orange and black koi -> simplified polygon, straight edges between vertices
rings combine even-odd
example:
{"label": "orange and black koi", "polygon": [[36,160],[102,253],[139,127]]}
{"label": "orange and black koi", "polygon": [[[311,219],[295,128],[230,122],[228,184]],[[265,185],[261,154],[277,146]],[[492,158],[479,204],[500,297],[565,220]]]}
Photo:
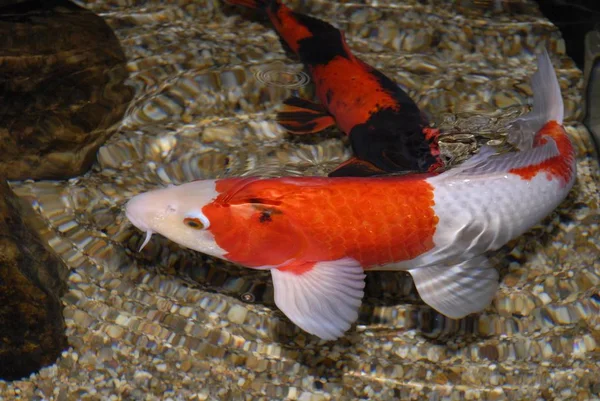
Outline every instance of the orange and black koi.
{"label": "orange and black koi", "polygon": [[295,52],[311,73],[321,104],[298,98],[292,98],[285,101],[285,106],[278,116],[279,123],[290,132],[296,134],[316,133],[336,124],[350,139],[355,156],[332,172],[329,176],[360,176],[407,171],[434,171],[443,166],[438,145],[439,130],[428,127],[428,121],[415,103],[396,83],[374,68],[353,55],[345,41],[343,32],[324,21],[295,12],[277,0],[225,0],[229,3],[262,10],[266,12],[278,33],[291,50]]}

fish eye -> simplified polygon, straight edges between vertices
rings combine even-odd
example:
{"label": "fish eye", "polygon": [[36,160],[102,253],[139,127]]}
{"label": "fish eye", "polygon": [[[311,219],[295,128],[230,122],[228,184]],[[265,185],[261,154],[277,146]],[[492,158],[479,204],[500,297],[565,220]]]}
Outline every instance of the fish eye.
{"label": "fish eye", "polygon": [[208,220],[202,213],[194,213],[187,216],[183,219],[183,223],[189,227],[198,230],[206,229],[210,226],[210,222]]}
{"label": "fish eye", "polygon": [[204,228],[204,226],[200,219],[196,218],[184,218],[184,224],[185,224],[189,227],[194,228],[192,229],[197,229],[199,230]]}

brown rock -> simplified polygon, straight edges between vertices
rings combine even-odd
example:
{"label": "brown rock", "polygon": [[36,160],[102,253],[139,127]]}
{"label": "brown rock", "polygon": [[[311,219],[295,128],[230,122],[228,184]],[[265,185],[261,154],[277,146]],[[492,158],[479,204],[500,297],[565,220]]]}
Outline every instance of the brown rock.
{"label": "brown rock", "polygon": [[104,20],[92,13],[65,0],[33,1],[0,8],[0,110],[0,175],[10,179],[61,179],[79,175],[88,170],[94,160],[98,149],[114,131],[114,125],[121,119],[133,93],[132,89],[124,84],[127,74],[124,54],[117,39]]}
{"label": "brown rock", "polygon": [[4,180],[0,180],[0,379],[17,379],[36,371],[45,365],[52,364],[67,346],[60,296],[66,289],[66,276],[69,270],[40,237],[36,229],[41,223],[30,207],[21,202],[14,194]]}

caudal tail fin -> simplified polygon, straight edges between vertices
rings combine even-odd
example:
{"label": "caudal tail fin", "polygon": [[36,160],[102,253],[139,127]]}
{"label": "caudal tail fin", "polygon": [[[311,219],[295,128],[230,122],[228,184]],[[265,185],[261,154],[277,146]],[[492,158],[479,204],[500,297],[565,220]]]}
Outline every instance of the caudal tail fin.
{"label": "caudal tail fin", "polygon": [[266,9],[270,4],[278,0],[225,0],[225,2],[234,5],[238,5],[250,8],[262,9]]}
{"label": "caudal tail fin", "polygon": [[533,110],[529,113],[517,119],[511,124],[511,128],[509,134],[509,141],[522,150],[531,147],[536,133],[547,123],[555,120],[558,124],[562,124],[564,115],[564,106],[559,84],[549,56],[545,48],[538,56],[537,61],[538,69],[531,79],[531,84],[534,97],[533,106]]}

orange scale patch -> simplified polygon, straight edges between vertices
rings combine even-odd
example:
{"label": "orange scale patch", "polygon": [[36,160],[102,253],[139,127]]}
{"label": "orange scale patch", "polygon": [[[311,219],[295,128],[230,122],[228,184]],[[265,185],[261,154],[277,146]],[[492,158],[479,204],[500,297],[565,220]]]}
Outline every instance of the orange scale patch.
{"label": "orange scale patch", "polygon": [[552,138],[556,143],[560,155],[548,159],[540,163],[525,167],[510,170],[509,172],[519,176],[523,179],[528,181],[532,179],[540,173],[545,173],[548,180],[557,179],[560,181],[562,187],[566,186],[573,176],[572,162],[574,155],[573,147],[563,127],[555,121],[551,121],[542,128],[536,137],[536,145],[540,145],[546,142],[546,137]]}
{"label": "orange scale patch", "polygon": [[[344,197],[355,204],[348,215],[346,208],[342,213],[344,223],[330,231],[346,247],[348,256],[354,257],[365,266],[369,266],[411,259],[432,248],[437,219],[433,211],[433,188],[423,180],[388,180],[384,179],[371,186],[363,185],[365,181],[358,181],[356,187],[346,189],[353,195]],[[348,226],[361,227],[356,236],[348,234]]]}
{"label": "orange scale patch", "polygon": [[[292,263],[297,270],[302,263],[332,260],[348,257],[356,259],[365,267],[411,259],[434,247],[433,238],[438,220],[433,211],[433,187],[422,179],[390,178],[313,178],[254,180],[223,184],[217,183],[217,188],[230,188],[227,192],[221,193],[213,203],[204,207],[203,211],[211,222],[210,230],[213,234],[218,245],[227,252],[226,256],[229,260],[251,267]],[[263,206],[271,210],[270,219],[259,219]],[[254,201],[266,202],[267,207],[261,203],[253,205]]]}
{"label": "orange scale patch", "polygon": [[[327,93],[336,94],[330,103],[326,102],[328,110],[334,115],[338,125],[343,132],[349,133],[354,126],[366,122],[373,113],[383,108],[398,109],[398,104],[396,99],[382,88],[380,83],[370,70],[369,66],[357,59],[349,59],[341,57],[337,57],[325,65],[319,65],[312,69],[313,76],[319,79],[318,92],[318,97],[324,101],[328,98]],[[321,81],[318,77],[324,77]]]}

